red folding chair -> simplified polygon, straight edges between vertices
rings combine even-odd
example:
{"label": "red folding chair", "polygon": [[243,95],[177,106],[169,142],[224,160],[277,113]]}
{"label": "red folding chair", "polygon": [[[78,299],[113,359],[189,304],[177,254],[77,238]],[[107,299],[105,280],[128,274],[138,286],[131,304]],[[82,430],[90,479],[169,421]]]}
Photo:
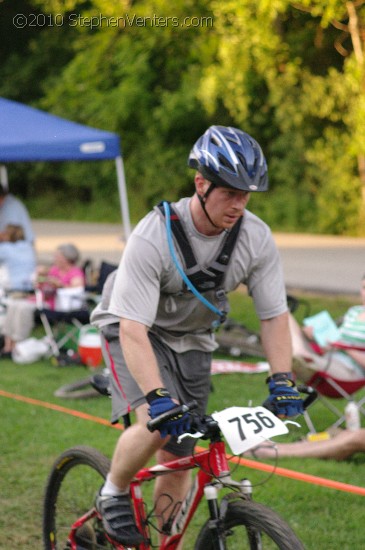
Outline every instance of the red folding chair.
{"label": "red folding chair", "polygon": [[[336,400],[344,399],[348,402],[353,402],[357,405],[360,415],[365,417],[365,395],[356,401],[356,394],[365,387],[365,377],[357,380],[348,381],[333,377],[326,369],[322,371],[315,371],[311,378],[305,383],[314,388],[318,393],[319,400],[336,416],[336,421],[326,429],[329,430],[339,427],[345,423],[345,419],[344,408],[340,408],[332,402]],[[332,349],[353,350],[365,351],[365,345],[349,343],[341,341],[338,341],[331,344]],[[317,432],[310,417],[308,411],[306,411],[305,418],[307,425],[311,432]],[[330,366],[330,358],[327,365]]]}

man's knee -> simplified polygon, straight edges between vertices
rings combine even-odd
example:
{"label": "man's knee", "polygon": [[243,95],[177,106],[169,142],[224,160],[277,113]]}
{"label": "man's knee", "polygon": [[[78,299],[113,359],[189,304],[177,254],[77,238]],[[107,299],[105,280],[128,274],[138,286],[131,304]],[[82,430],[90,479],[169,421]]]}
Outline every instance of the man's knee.
{"label": "man's knee", "polygon": [[139,445],[144,446],[148,445],[153,447],[155,452],[162,447],[170,440],[170,436],[161,439],[160,431],[150,432],[147,427],[147,423],[150,418],[148,414],[148,404],[144,404],[135,409],[136,417],[135,422],[131,426],[126,432],[129,432],[131,437],[133,432],[134,437],[138,438]]}

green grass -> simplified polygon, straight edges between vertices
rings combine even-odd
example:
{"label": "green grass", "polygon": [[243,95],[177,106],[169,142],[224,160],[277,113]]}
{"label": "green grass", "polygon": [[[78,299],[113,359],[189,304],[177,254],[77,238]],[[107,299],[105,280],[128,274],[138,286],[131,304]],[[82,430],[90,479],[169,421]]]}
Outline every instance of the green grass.
{"label": "green grass", "polygon": [[[48,473],[55,458],[66,448],[81,444],[94,446],[111,457],[119,433],[116,429],[34,404],[0,395],[1,432],[0,471],[1,478],[0,503],[0,549],[38,550],[42,547],[41,526],[43,493]],[[344,550],[363,547],[364,536],[363,517],[363,497],[275,475],[252,469],[238,468],[235,478],[249,477],[254,485],[254,498],[271,507],[284,517],[297,532],[308,550]],[[16,365],[7,359],[0,362],[1,377],[0,390],[83,412],[109,420],[111,403],[105,398],[82,400],[65,400],[54,397],[54,391],[62,385],[87,376],[89,371],[81,367],[56,368],[47,360],[30,365]],[[209,411],[218,410],[231,405],[246,405],[250,399],[254,405],[261,403],[266,396],[265,374],[215,375],[209,405]],[[282,459],[278,466],[363,487],[365,455],[358,454],[349,461],[341,462],[307,459]],[[352,301],[345,298],[305,296],[312,313],[327,308],[335,317],[341,315]],[[243,293],[237,293],[232,303],[232,315],[239,318],[238,312],[244,310],[244,322],[251,327],[256,326],[251,303]],[[313,408],[314,420],[324,427],[332,420],[328,412],[318,403]],[[303,421],[303,428],[293,428],[288,438],[293,440],[302,437],[306,432]],[[192,528],[198,528],[206,518],[204,502]],[[186,549],[193,548],[193,533],[187,540]]]}

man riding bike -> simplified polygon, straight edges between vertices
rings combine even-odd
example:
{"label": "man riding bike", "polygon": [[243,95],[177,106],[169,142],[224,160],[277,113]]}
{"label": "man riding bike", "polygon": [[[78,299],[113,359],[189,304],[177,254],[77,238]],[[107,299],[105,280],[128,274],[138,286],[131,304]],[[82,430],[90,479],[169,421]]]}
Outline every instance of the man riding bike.
{"label": "man riding bike", "polygon": [[[223,321],[228,311],[227,294],[243,283],[252,297],[261,325],[261,340],[272,372],[268,380],[269,396],[267,402],[279,416],[294,416],[302,412],[302,401],[291,378],[292,357],[285,286],[279,255],[268,226],[246,208],[251,192],[267,191],[268,185],[267,164],[260,146],[251,136],[235,127],[212,126],[196,141],[187,162],[195,171],[195,194],[170,205],[166,202],[156,207],[141,220],[128,240],[113,286],[110,301],[104,300],[94,312],[92,319],[104,334],[113,363],[112,397],[113,423],[130,410],[136,411],[136,422],[121,435],[115,450],[109,475],[97,498],[96,505],[103,518],[104,527],[112,539],[128,546],[138,545],[141,541],[129,502],[129,482],[137,471],[156,453],[159,463],[190,454],[194,443],[187,438],[179,445],[175,437],[188,429],[188,416],[181,415],[163,424],[159,433],[150,433],[146,427],[147,421],[174,407],[176,403],[198,400],[200,413],[205,411],[209,397],[211,356],[216,347],[214,331],[217,321]],[[190,486],[189,472],[180,472],[159,478],[155,487],[156,515],[167,504],[162,495],[167,494],[176,502],[182,500]]]}

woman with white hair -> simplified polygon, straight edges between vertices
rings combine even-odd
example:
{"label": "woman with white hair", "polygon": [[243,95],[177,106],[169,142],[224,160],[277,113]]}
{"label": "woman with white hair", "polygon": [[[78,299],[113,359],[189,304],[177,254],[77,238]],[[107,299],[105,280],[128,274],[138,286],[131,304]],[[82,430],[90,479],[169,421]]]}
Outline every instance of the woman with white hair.
{"label": "woman with white hair", "polygon": [[[55,252],[53,265],[49,268],[39,267],[37,271],[37,279],[34,285],[44,291],[46,308],[54,309],[55,303],[54,298],[57,289],[68,288],[84,287],[85,283],[84,273],[77,263],[80,257],[79,250],[72,244],[69,243],[58,246]],[[37,308],[36,301],[34,295],[26,299],[19,299],[13,298],[9,299],[2,330],[4,337],[4,346],[0,356],[4,358],[10,358],[13,349],[16,343],[28,338],[34,326],[34,313]]]}

